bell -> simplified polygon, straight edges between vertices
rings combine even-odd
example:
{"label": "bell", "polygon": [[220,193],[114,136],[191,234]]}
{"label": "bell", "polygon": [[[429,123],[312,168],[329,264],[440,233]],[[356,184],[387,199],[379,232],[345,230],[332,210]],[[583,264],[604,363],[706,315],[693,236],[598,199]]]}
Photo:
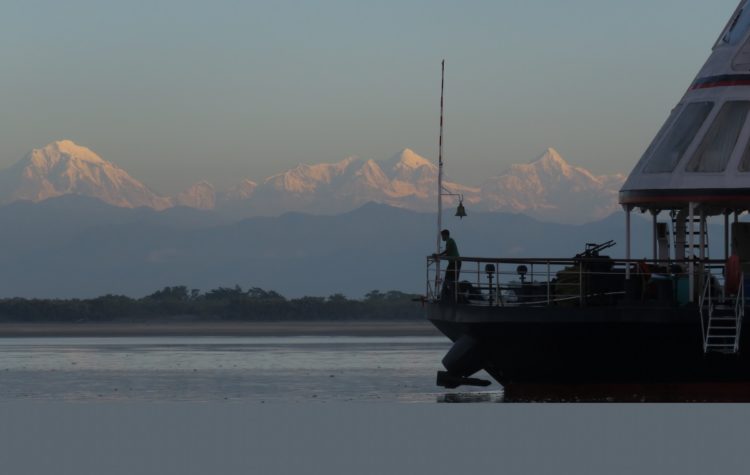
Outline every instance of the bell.
{"label": "bell", "polygon": [[466,217],[467,215],[465,208],[462,201],[461,201],[458,206],[455,216],[461,218]]}

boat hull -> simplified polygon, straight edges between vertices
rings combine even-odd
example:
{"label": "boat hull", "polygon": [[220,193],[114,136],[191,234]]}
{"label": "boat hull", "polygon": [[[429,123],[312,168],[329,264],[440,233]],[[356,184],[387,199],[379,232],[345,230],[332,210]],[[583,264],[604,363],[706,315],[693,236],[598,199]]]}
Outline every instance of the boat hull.
{"label": "boat hull", "polygon": [[[467,346],[467,340],[473,347],[473,359],[496,380],[507,388],[522,385],[528,387],[605,387],[613,385],[677,385],[750,383],[750,359],[744,354],[704,353],[701,321],[697,307],[617,307],[567,308],[477,307],[465,305],[432,303],[427,306],[428,318],[439,330],[459,345]],[[459,359],[447,357],[444,362],[454,374],[464,372]],[[474,371],[478,364],[466,365],[466,372]],[[741,348],[750,343],[742,340]]]}

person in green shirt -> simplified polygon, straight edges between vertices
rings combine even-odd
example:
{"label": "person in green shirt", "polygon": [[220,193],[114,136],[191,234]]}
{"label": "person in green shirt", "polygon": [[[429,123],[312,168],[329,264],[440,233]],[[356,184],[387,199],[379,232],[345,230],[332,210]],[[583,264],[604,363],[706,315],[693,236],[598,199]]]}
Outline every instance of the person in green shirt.
{"label": "person in green shirt", "polygon": [[458,248],[454,239],[450,237],[450,231],[446,229],[441,231],[441,237],[445,244],[445,250],[435,256],[448,257],[449,262],[445,272],[445,276],[441,293],[444,296],[454,296],[455,285],[458,283],[461,266],[461,261],[453,258],[460,258]]}

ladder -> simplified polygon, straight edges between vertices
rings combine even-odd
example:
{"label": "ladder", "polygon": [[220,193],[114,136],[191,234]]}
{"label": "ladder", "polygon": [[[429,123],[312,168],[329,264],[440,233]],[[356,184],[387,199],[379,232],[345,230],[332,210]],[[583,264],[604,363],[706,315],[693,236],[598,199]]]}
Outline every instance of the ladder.
{"label": "ladder", "polygon": [[738,354],[740,350],[740,338],[745,306],[744,299],[744,282],[742,282],[735,300],[713,298],[712,293],[712,285],[710,275],[706,280],[700,306],[701,319],[704,330],[704,353]]}
{"label": "ladder", "polygon": [[[698,215],[694,216],[692,220],[682,212],[672,213],[672,224],[673,242],[675,246],[675,258],[677,261],[688,260],[695,258],[709,259],[709,242],[708,227],[704,217]],[[692,232],[692,244],[690,237]]]}
{"label": "ladder", "polygon": [[738,353],[739,349],[739,330],[740,322],[733,305],[718,304],[713,306],[713,309],[709,313],[708,324],[704,346],[706,352],[714,352],[730,354]]}

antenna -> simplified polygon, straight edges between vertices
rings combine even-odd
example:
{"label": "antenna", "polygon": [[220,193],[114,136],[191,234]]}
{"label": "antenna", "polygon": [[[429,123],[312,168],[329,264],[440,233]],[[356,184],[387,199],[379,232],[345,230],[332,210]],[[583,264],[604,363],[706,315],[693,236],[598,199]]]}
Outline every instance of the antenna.
{"label": "antenna", "polygon": [[445,74],[445,60],[443,60],[441,64],[441,87],[440,110],[440,124],[439,147],[439,151],[438,155],[439,161],[437,198],[438,202],[437,229],[437,253],[440,253],[441,241],[440,233],[442,229],[442,200],[443,188],[442,184],[443,174],[443,136],[444,114],[444,96]]}

